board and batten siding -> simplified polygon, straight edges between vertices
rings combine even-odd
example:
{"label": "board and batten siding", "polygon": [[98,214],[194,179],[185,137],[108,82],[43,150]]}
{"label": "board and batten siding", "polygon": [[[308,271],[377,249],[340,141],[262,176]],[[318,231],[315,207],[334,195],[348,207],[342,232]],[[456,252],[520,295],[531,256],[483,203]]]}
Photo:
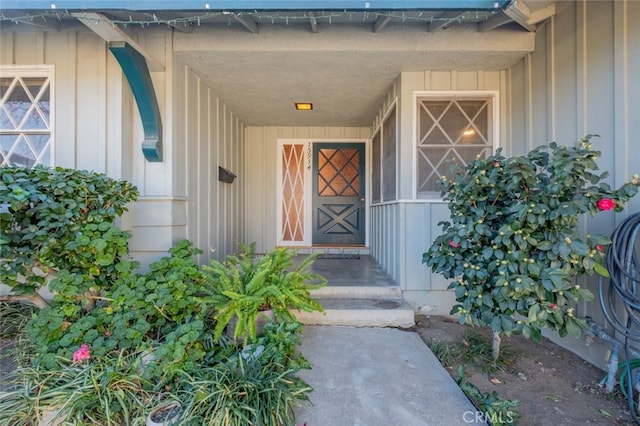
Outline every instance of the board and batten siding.
{"label": "board and batten siding", "polygon": [[[108,49],[105,41],[88,29],[77,29],[60,32],[12,32],[2,28],[0,40],[0,66],[27,67],[53,65],[54,105],[54,165],[105,173],[111,177],[131,181],[138,189],[141,195],[119,222],[122,228],[131,231],[130,252],[144,267],[165,255],[173,243],[180,239],[189,238],[205,252],[200,260],[204,262],[211,256],[220,258],[236,250],[238,241],[243,241],[244,208],[243,185],[243,126],[206,85],[183,64],[175,63],[170,34],[163,32],[140,32],[135,40],[164,67],[164,71],[151,73],[163,123],[163,162],[149,163],[142,154],[141,147],[144,136],[137,107],[127,81],[118,63]],[[235,172],[239,176],[232,185],[218,182],[218,165]]]}
{"label": "board and batten siding", "polygon": [[[206,263],[211,259],[223,260],[227,255],[239,252],[239,243],[244,243],[244,182],[246,178],[244,164],[244,126],[216,95],[201,76],[197,75],[187,64],[177,62],[175,70],[175,99],[173,107],[175,112],[174,146],[176,175],[173,184],[176,197],[185,200],[186,237],[205,252],[199,257],[199,263]],[[225,183],[218,180],[220,166],[236,175],[234,183]]]}
{"label": "board and batten siding", "polygon": [[276,168],[278,151],[277,139],[324,140],[337,139],[341,140],[356,139],[369,139],[371,135],[370,129],[366,127],[332,127],[248,126],[245,130],[245,144],[244,149],[245,171],[244,187],[245,193],[245,215],[244,219],[245,243],[256,242],[256,252],[261,253],[269,251],[278,245],[277,224],[277,185],[278,172]]}
{"label": "board and batten siding", "polygon": [[[509,118],[505,92],[507,71],[479,71],[437,71],[403,72],[393,85],[372,126],[374,134],[389,109],[396,101],[398,122],[397,147],[398,151],[397,184],[399,191],[399,200],[371,206],[371,231],[370,248],[372,256],[401,287],[404,297],[415,307],[434,314],[447,315],[455,301],[453,293],[447,289],[448,281],[441,276],[433,273],[422,262],[422,255],[441,231],[438,222],[449,219],[449,211],[445,202],[429,200],[417,200],[415,194],[415,125],[414,120],[415,100],[414,93],[428,91],[499,91],[500,128],[497,133],[504,136]],[[500,138],[499,145],[505,142]]]}
{"label": "board and batten siding", "polygon": [[[628,0],[610,1],[589,1],[564,2],[564,8],[537,30],[535,51],[508,71],[510,103],[513,117],[509,140],[513,141],[512,154],[520,154],[533,147],[553,141],[563,144],[571,144],[588,134],[596,134],[600,136],[592,140],[594,148],[602,152],[598,162],[600,169],[609,172],[608,184],[616,188],[640,171],[640,129],[637,125],[640,115],[640,36],[640,2]],[[629,215],[640,211],[640,197],[636,196],[621,213],[603,212],[592,218],[585,218],[582,229],[584,233],[599,233],[610,235],[618,224]],[[587,345],[583,340],[563,339],[562,344],[572,346],[574,350],[596,365],[605,366],[604,349],[593,342]],[[593,302],[581,303],[577,310],[578,316],[589,316],[612,334],[611,327],[607,325],[597,299]],[[594,277],[580,280],[596,295],[598,279]]]}
{"label": "board and batten siding", "polygon": [[[140,196],[138,201],[130,205],[130,212],[121,217],[120,226],[132,232],[130,243],[131,254],[144,265],[165,253],[176,236],[175,229],[186,226],[179,209],[180,200],[172,198],[171,136],[165,127],[164,154],[165,162],[149,163],[142,157],[141,146],[144,137],[137,107],[128,83],[118,63],[108,49],[105,41],[88,29],[84,28],[58,32],[42,31],[12,31],[2,27],[0,39],[0,67],[30,67],[46,65],[53,67],[54,165],[104,173],[113,178],[130,181],[139,189]],[[155,58],[165,65],[165,71],[151,73],[164,124],[171,123],[171,110],[166,101],[171,89],[170,75],[172,56],[170,39],[161,34],[150,34],[138,40]]]}

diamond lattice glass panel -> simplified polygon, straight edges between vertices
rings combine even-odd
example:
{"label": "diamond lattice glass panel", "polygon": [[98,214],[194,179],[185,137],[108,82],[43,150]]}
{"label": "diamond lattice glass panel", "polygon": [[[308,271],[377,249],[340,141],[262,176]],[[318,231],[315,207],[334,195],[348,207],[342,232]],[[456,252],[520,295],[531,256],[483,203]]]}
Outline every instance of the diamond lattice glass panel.
{"label": "diamond lattice glass panel", "polygon": [[0,134],[0,151],[5,158],[9,152],[20,136],[20,135],[16,133],[14,134]]}
{"label": "diamond lattice glass panel", "polygon": [[492,151],[492,144],[490,140],[490,118],[489,113],[490,99],[442,100],[437,100],[419,100],[418,106],[419,116],[417,135],[418,139],[417,156],[417,168],[418,190],[419,194],[439,192],[441,188],[440,181],[442,176],[451,174],[451,166],[464,167],[478,156],[485,157]]}
{"label": "diamond lattice glass panel", "polygon": [[432,128],[432,129],[421,142],[420,145],[452,145],[452,142],[448,136],[443,132],[441,128],[436,126]]}
{"label": "diamond lattice glass panel", "polygon": [[419,136],[418,140],[421,141],[426,137],[433,127],[435,123],[435,119],[432,116],[427,110],[424,103],[420,105],[419,112],[419,123],[418,136]]}
{"label": "diamond lattice glass panel", "polygon": [[0,78],[0,150],[2,154],[2,165],[13,164],[28,167],[38,164],[51,164],[51,138],[50,81],[48,77],[22,77],[17,76],[10,78]]}
{"label": "diamond lattice glass panel", "polygon": [[23,165],[27,167],[31,167],[35,164],[37,159],[35,154],[27,142],[25,138],[18,138],[18,141],[14,145],[11,151],[7,156],[8,162],[14,164]]}
{"label": "diamond lattice glass panel", "polygon": [[464,114],[457,104],[456,104],[449,108],[439,122],[445,134],[447,134],[452,141],[457,142],[463,135],[469,124],[469,119]]}
{"label": "diamond lattice glass panel", "polygon": [[4,98],[5,95],[9,89],[10,86],[14,80],[14,78],[10,78],[4,77],[0,79],[0,99]]}
{"label": "diamond lattice glass panel", "polygon": [[358,169],[359,163],[359,150],[346,148],[344,149],[320,149],[318,152],[318,163],[317,188],[319,196],[357,196],[359,193],[360,182]]}
{"label": "diamond lattice glass panel", "polygon": [[9,94],[6,102],[5,103],[7,113],[14,124],[16,128],[20,128],[22,122],[29,111],[29,110],[32,105],[31,101],[22,85],[15,85]]}
{"label": "diamond lattice glass panel", "polygon": [[282,241],[304,241],[304,145],[287,144],[283,146],[282,155],[282,173],[283,179],[282,183],[283,191],[282,214]]}

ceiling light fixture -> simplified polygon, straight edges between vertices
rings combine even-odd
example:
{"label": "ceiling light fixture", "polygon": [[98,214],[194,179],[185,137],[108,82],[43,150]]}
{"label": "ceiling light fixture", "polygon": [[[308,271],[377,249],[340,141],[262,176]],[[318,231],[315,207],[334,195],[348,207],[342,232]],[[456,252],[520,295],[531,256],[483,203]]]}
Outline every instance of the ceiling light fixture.
{"label": "ceiling light fixture", "polygon": [[311,103],[306,103],[296,102],[295,105],[296,110],[304,111],[308,111],[313,110],[313,104]]}

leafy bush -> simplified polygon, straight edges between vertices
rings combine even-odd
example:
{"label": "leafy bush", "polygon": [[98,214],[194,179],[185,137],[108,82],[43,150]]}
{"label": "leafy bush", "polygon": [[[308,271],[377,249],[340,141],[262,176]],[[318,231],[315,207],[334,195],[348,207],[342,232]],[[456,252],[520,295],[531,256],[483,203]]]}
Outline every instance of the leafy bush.
{"label": "leafy bush", "polygon": [[[310,364],[295,351],[301,326],[288,309],[292,306],[303,309],[318,309],[319,305],[309,297],[310,279],[323,280],[307,271],[311,257],[291,271],[293,253],[278,249],[256,262],[233,257],[226,265],[218,264],[217,275],[196,265],[195,256],[202,252],[185,239],[170,248],[170,255],[150,265],[148,273],[136,273],[137,263],[127,259],[129,237],[112,222],[138,194],[133,186],[93,173],[63,169],[36,169],[0,168],[0,260],[0,281],[10,285],[14,293],[5,300],[27,299],[41,308],[34,312],[14,308],[11,319],[2,318],[7,332],[26,333],[31,343],[23,347],[32,366],[21,366],[7,384],[13,389],[0,393],[0,424],[35,425],[46,411],[56,414],[67,424],[142,424],[149,411],[167,398],[180,401],[194,417],[210,424],[253,424],[276,425],[293,423],[292,405],[304,398],[311,388],[295,374]],[[220,285],[226,276],[236,278],[241,270],[247,286],[256,289],[266,284],[262,297],[278,314],[278,323],[267,324],[264,335],[241,343],[213,333],[226,325],[216,324],[216,310],[227,312],[232,304],[238,313],[237,299]],[[46,283],[55,296],[48,304],[37,292]],[[203,400],[204,391],[217,395],[216,400]]]}
{"label": "leafy bush", "polygon": [[320,276],[309,271],[316,255],[307,256],[299,265],[294,266],[295,251],[285,248],[276,248],[262,256],[255,256],[255,245],[241,247],[243,251],[238,255],[229,255],[224,263],[213,260],[210,265],[204,265],[203,269],[210,277],[209,299],[216,310],[216,325],[214,337],[217,341],[234,316],[237,320],[233,335],[235,339],[245,335],[250,342],[256,339],[256,322],[261,310],[272,309],[277,321],[296,321],[291,310],[296,309],[310,312],[323,310],[322,306],[311,297],[311,291],[326,285],[326,280]]}
{"label": "leafy bush", "polygon": [[[212,313],[202,295],[206,287],[204,276],[193,257],[201,251],[185,239],[176,243],[170,250],[170,255],[150,264],[150,271],[145,274],[137,274],[121,267],[119,277],[111,289],[104,292],[100,303],[93,309],[69,315],[66,303],[54,303],[52,306],[42,309],[28,326],[28,332],[32,341],[37,343],[37,361],[52,365],[58,355],[67,358],[83,343],[88,344],[96,355],[102,356],[117,348],[139,353],[145,350],[153,350],[154,361],[146,373],[157,380],[165,375],[172,375],[171,371],[178,368],[185,368],[187,362],[193,369],[194,363],[202,359],[205,354],[202,341],[206,334],[205,322],[209,321]],[[62,294],[73,294],[74,288],[62,287],[67,277],[79,277],[66,273],[62,279],[54,280],[51,287]]]}
{"label": "leafy bush", "polygon": [[[73,275],[72,285],[77,286],[74,303],[79,303],[76,296],[90,292],[97,295],[103,288],[108,288],[117,276],[120,260],[127,255],[129,234],[122,231],[113,224],[114,219],[126,210],[126,204],[136,199],[138,194],[136,188],[129,183],[112,179],[102,174],[71,169],[58,168],[52,169],[39,166],[30,169],[15,167],[0,167],[0,206],[5,206],[0,216],[0,282],[13,288],[13,294],[25,296],[42,307],[47,303],[35,293],[45,284],[47,274],[65,270]],[[91,299],[85,299],[81,301],[86,305]]]}
{"label": "leafy bush", "polygon": [[543,326],[555,329],[563,336],[568,333],[579,336],[587,322],[576,317],[574,304],[582,299],[591,300],[593,295],[575,282],[575,277],[596,272],[605,273],[604,252],[611,239],[602,235],[579,235],[578,228],[580,216],[586,213],[595,214],[602,210],[622,210],[625,203],[637,193],[638,177],[614,190],[603,181],[608,173],[598,173],[597,159],[601,153],[593,150],[589,137],[572,146],[561,146],[555,143],[538,147],[524,156],[505,158],[500,151],[488,158],[475,160],[449,180],[443,178],[443,199],[447,200],[451,215],[450,221],[442,222],[443,232],[423,256],[423,262],[452,281],[449,288],[454,290],[457,302],[450,314],[458,314],[460,323],[479,326],[490,325],[498,345],[494,347],[494,358],[499,350],[499,335],[517,333],[539,340]]}

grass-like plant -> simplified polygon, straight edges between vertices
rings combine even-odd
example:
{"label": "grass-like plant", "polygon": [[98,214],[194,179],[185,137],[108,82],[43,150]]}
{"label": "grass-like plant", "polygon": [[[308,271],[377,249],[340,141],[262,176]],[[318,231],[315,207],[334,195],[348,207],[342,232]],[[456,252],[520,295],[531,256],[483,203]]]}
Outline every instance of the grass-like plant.
{"label": "grass-like plant", "polygon": [[313,389],[296,374],[301,370],[310,368],[310,364],[294,349],[299,342],[297,335],[301,329],[301,323],[285,323],[270,323],[265,326],[265,334],[230,357],[227,361],[216,366],[194,370],[181,377],[180,384],[182,390],[177,393],[183,401],[189,401],[184,408],[183,419],[187,419],[191,424],[236,426],[255,425],[271,426],[290,425],[295,424],[293,408],[301,402],[308,400],[307,394]]}
{"label": "grass-like plant", "polygon": [[519,400],[501,399],[495,390],[487,393],[483,392],[472,383],[467,380],[466,374],[464,366],[460,365],[457,370],[458,377],[456,381],[461,390],[466,394],[476,407],[480,411],[481,415],[473,418],[474,421],[481,421],[493,425],[515,425],[517,420],[522,416],[516,409],[521,404]]}
{"label": "grass-like plant", "polygon": [[83,425],[92,424],[108,426],[119,426],[123,424],[132,424],[135,420],[144,418],[148,405],[157,399],[157,394],[152,393],[153,385],[137,373],[134,359],[121,352],[102,357],[93,357],[87,361],[72,363],[70,359],[58,358],[58,368],[24,367],[17,370],[10,380],[13,385],[9,391],[0,392],[0,411],[2,415],[1,425],[30,425],[36,423],[46,412],[51,421],[55,420],[64,421],[64,425]]}

